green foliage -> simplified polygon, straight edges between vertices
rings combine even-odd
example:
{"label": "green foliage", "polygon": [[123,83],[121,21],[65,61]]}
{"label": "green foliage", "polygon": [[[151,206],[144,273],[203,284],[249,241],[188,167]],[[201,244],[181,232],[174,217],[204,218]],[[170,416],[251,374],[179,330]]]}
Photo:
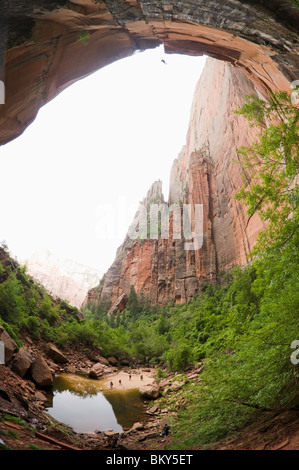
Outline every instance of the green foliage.
{"label": "green foliage", "polygon": [[139,310],[139,306],[138,301],[137,294],[133,285],[131,285],[130,288],[129,299],[128,297],[127,307],[131,314],[131,319],[132,317],[133,321],[137,319],[137,317]]}
{"label": "green foliage", "polygon": [[13,323],[20,324],[22,321],[26,312],[26,305],[24,297],[23,292],[22,286],[17,279],[15,273],[11,273],[5,283],[0,284],[0,310],[1,318],[5,321],[9,323]]}
{"label": "green foliage", "polygon": [[[36,339],[42,338],[53,341],[60,346],[86,347],[101,346],[104,357],[112,355],[138,362],[158,365],[157,379],[163,378],[165,369],[182,372],[203,360],[204,366],[200,383],[188,383],[180,393],[188,405],[180,409],[177,422],[172,425],[172,447],[185,449],[210,443],[238,429],[261,411],[286,409],[298,407],[298,367],[290,361],[292,341],[299,339],[298,317],[299,295],[298,264],[299,260],[298,201],[299,192],[294,180],[298,172],[298,111],[292,107],[286,93],[273,94],[269,102],[250,97],[240,112],[260,130],[259,140],[249,148],[240,149],[239,153],[247,179],[237,198],[246,203],[250,216],[257,212],[267,224],[267,229],[261,234],[254,253],[260,255],[245,267],[232,269],[225,277],[226,281],[215,285],[202,283],[202,293],[183,305],[149,306],[146,297],[131,287],[126,310],[117,316],[107,317],[107,305],[88,303],[83,321],[78,319],[77,311],[63,302],[56,302],[39,286],[32,282],[26,272],[10,262],[0,262],[0,321],[16,339],[20,331],[25,331]],[[5,255],[0,251],[0,260]]]}
{"label": "green foliage", "polygon": [[235,197],[247,205],[249,216],[258,213],[267,224],[266,230],[260,233],[258,242],[252,254],[260,256],[243,270],[239,268],[231,271],[231,278],[225,287],[206,290],[198,301],[200,316],[196,324],[200,346],[196,349],[204,358],[205,366],[201,385],[190,385],[185,392],[189,405],[180,415],[174,432],[175,438],[173,445],[177,448],[210,443],[241,427],[258,412],[266,410],[278,411],[282,409],[298,407],[298,368],[290,360],[292,342],[299,337],[298,318],[299,292],[298,263],[299,259],[298,208],[298,186],[296,182],[299,160],[298,147],[298,109],[293,106],[287,93],[277,93],[270,96],[269,103],[252,96],[248,98],[240,111],[260,132],[259,137],[251,147],[238,149],[244,170],[245,184]]}
{"label": "green foliage", "polygon": [[4,272],[5,272],[3,267],[1,263],[0,264],[0,282],[2,282],[4,278]]}
{"label": "green foliage", "polygon": [[179,342],[174,344],[172,348],[169,351],[166,357],[168,366],[171,370],[183,371],[189,366],[193,364],[193,352],[186,341],[182,340]]}
{"label": "green foliage", "polygon": [[56,343],[60,346],[64,347],[70,345],[79,349],[82,347],[91,347],[95,344],[96,340],[96,335],[94,331],[89,326],[86,322],[77,322],[72,319],[67,322],[62,323],[57,329],[57,336]]}
{"label": "green foliage", "polygon": [[39,315],[42,319],[46,319],[49,323],[50,325],[54,326],[59,315],[59,308],[57,307],[53,307],[52,302],[52,300],[49,295],[46,294],[43,299],[40,306],[39,311]]}
{"label": "green foliage", "polygon": [[84,31],[80,33],[77,40],[81,42],[86,46],[88,45],[88,41],[90,37],[90,33],[88,31]]}
{"label": "green foliage", "polygon": [[298,231],[299,223],[299,188],[295,181],[299,168],[299,137],[298,130],[299,110],[292,104],[290,96],[285,92],[278,92],[270,95],[269,101],[264,101],[254,96],[247,96],[245,104],[236,112],[246,117],[252,125],[256,127],[259,139],[249,147],[242,147],[237,150],[242,164],[245,182],[240,191],[236,194],[236,198],[246,204],[250,218],[256,213],[267,223],[267,228],[259,233],[259,238],[253,253],[258,253],[275,242],[281,246]]}
{"label": "green foliage", "polygon": [[85,316],[86,319],[103,321],[106,320],[107,316],[107,311],[109,310],[108,306],[105,307],[102,303],[102,302],[101,298],[97,303],[89,302],[88,303],[84,310]]}
{"label": "green foliage", "polygon": [[[265,251],[260,258],[244,268],[235,268],[230,272],[225,285],[206,285],[203,293],[182,305],[169,304],[162,307],[156,306],[150,307],[132,293],[132,304],[137,311],[137,320],[128,309],[117,318],[115,327],[111,327],[106,319],[97,320],[87,308],[88,315],[81,322],[73,315],[63,319],[67,314],[67,306],[62,303],[55,306],[49,295],[39,290],[32,283],[30,288],[19,285],[16,276],[9,276],[0,287],[14,285],[9,289],[16,297],[13,305],[20,303],[25,313],[21,326],[35,339],[42,338],[53,341],[62,348],[71,345],[76,348],[101,346],[104,356],[115,355],[118,359],[125,358],[139,362],[147,362],[158,365],[157,378],[165,377],[165,366],[175,371],[182,371],[200,361],[204,361],[201,385],[191,383],[185,387],[184,395],[188,406],[180,411],[177,424],[172,425],[173,446],[184,448],[190,445],[203,445],[224,436],[241,426],[259,410],[278,409],[297,406],[296,396],[298,372],[290,360],[292,341],[298,337],[299,280],[297,273],[299,253],[298,240],[294,236],[283,247]],[[20,328],[19,324],[5,322],[1,321],[11,334],[16,334]],[[61,319],[53,327],[48,320],[52,318],[52,309]],[[26,300],[20,301],[21,292]]]}
{"label": "green foliage", "polygon": [[38,317],[34,316],[29,316],[26,323],[26,327],[31,336],[34,340],[39,340],[41,336],[40,329],[40,320]]}
{"label": "green foliage", "polygon": [[299,292],[298,266],[299,256],[298,244],[290,243],[283,250],[265,254],[251,266],[233,271],[233,278],[225,288],[215,288],[214,294],[210,298],[217,307],[211,313],[209,299],[200,298],[200,322],[199,326],[209,337],[201,347],[205,354],[201,385],[192,385],[184,392],[189,406],[179,414],[179,420],[174,430],[175,436],[174,446],[185,448],[189,445],[202,445],[226,436],[231,431],[237,429],[262,410],[277,410],[298,406],[298,368],[290,360],[292,341],[299,337],[298,318]]}
{"label": "green foliage", "polygon": [[168,374],[164,372],[163,371],[160,367],[159,369],[158,367],[156,375],[154,377],[157,382],[159,382],[163,379],[167,378],[168,376]]}
{"label": "green foliage", "polygon": [[48,294],[44,288],[36,283],[26,272],[26,267],[21,267],[11,259],[6,249],[0,248],[0,322],[20,347],[21,346],[20,335],[24,333],[28,334],[35,340],[43,339],[47,341],[56,341],[58,338],[58,329],[56,328],[59,322],[67,321],[71,318],[76,320],[78,311],[76,308],[70,306],[64,301],[55,300]]}

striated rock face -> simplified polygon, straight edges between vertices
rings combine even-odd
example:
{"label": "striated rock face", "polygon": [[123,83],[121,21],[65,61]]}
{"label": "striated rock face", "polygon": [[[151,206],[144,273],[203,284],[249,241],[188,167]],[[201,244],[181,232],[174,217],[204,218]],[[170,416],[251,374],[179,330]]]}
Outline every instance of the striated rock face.
{"label": "striated rock face", "polygon": [[185,146],[171,169],[169,203],[171,204],[181,199],[190,204],[203,204],[204,237],[202,250],[195,251],[195,264],[197,273],[205,273],[209,278],[233,265],[246,263],[246,256],[252,248],[259,230],[263,227],[259,218],[255,216],[249,222],[243,205],[236,202],[234,194],[242,186],[241,165],[236,163],[238,159],[235,149],[243,145],[249,145],[255,138],[255,130],[249,127],[247,121],[233,112],[243,104],[244,96],[257,91],[241,72],[226,63],[209,59],[204,72],[196,88],[191,113],[191,118]]}
{"label": "striated rock face", "polygon": [[66,363],[68,361],[64,354],[53,344],[50,343],[46,345],[46,353],[48,357],[52,359],[55,363],[62,364]]}
{"label": "striated rock face", "polygon": [[34,254],[26,263],[28,273],[36,279],[54,296],[67,301],[72,305],[80,308],[89,289],[98,283],[102,276],[101,272],[97,270],[68,259],[63,259],[59,258],[47,250]]}
{"label": "striated rock face", "polygon": [[10,141],[22,133],[35,118],[41,107],[73,82],[121,58],[127,57],[137,51],[164,45],[167,53],[180,53],[194,55],[205,54],[218,59],[227,61],[242,69],[261,90],[290,89],[290,82],[297,79],[299,74],[298,51],[298,38],[299,10],[288,0],[274,0],[270,2],[259,0],[147,0],[33,0],[29,2],[0,0],[0,82],[5,83],[5,104],[0,106],[0,145]]}
{"label": "striated rock face", "polygon": [[126,307],[128,299],[128,298],[127,294],[124,293],[117,299],[109,310],[107,314],[108,317],[112,315],[114,315],[119,312],[121,313]]}
{"label": "striated rock face", "polygon": [[12,366],[12,370],[17,373],[20,377],[24,377],[25,375],[28,371],[33,363],[33,359],[30,354],[25,348],[21,347],[15,356],[15,358]]}
{"label": "striated rock face", "polygon": [[[262,221],[256,216],[248,220],[244,206],[235,200],[234,194],[243,184],[241,166],[237,162],[236,148],[242,145],[249,145],[254,139],[254,129],[250,128],[246,120],[233,112],[241,106],[245,95],[256,92],[255,86],[236,68],[227,63],[213,59],[208,59],[204,70],[195,90],[186,142],[179,156],[174,162],[171,170],[168,206],[181,208],[189,204],[191,208],[192,231],[196,228],[194,215],[195,205],[202,205],[202,243],[199,249],[186,250],[186,237],[179,239],[174,236],[174,217],[170,212],[169,237],[154,239],[148,236],[142,239],[133,239],[128,236],[118,251],[114,262],[104,277],[100,286],[89,291],[86,302],[91,301],[97,302],[100,297],[104,304],[116,302],[125,294],[129,294],[132,284],[138,294],[142,292],[151,303],[164,303],[173,299],[178,303],[184,302],[200,292],[203,282],[216,280],[220,273],[235,265],[245,265],[246,256],[253,247],[258,233],[263,228]],[[155,203],[161,205],[164,201],[161,182],[156,182],[152,186],[136,214],[140,214],[143,208]]]}

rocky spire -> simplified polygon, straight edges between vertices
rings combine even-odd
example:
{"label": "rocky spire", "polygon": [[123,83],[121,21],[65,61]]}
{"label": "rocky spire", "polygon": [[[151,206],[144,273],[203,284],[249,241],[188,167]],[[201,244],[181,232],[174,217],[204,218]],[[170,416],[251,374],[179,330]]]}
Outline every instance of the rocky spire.
{"label": "rocky spire", "polygon": [[[117,252],[117,257],[107,273],[102,286],[89,292],[89,299],[97,301],[100,296],[103,301],[115,302],[123,293],[128,294],[132,284],[137,293],[143,292],[151,303],[164,303],[172,299],[179,303],[186,301],[201,291],[202,283],[215,281],[220,274],[235,265],[245,265],[248,255],[263,224],[257,216],[251,218],[249,222],[244,206],[235,200],[234,195],[243,183],[241,165],[235,162],[237,159],[236,148],[242,145],[249,145],[255,137],[254,131],[243,117],[233,112],[242,105],[245,95],[256,93],[255,87],[242,72],[228,63],[209,58],[195,90],[186,142],[172,166],[170,174],[169,204],[187,205],[191,207],[191,219],[195,217],[195,207],[200,204],[203,209],[202,221],[203,229],[203,239],[201,249],[185,250],[184,238],[174,239],[171,233],[168,239],[157,238],[131,239],[128,236]],[[139,212],[150,203],[164,203],[162,184],[158,181],[153,184],[139,208]]]}

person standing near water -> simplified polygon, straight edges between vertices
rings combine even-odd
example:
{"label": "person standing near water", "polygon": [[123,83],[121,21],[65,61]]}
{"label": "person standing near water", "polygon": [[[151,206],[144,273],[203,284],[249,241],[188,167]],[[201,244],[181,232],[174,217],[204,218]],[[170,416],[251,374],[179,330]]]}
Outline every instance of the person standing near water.
{"label": "person standing near water", "polygon": [[170,428],[170,426],[169,426],[166,424],[165,424],[162,430],[161,435],[162,436],[168,436]]}

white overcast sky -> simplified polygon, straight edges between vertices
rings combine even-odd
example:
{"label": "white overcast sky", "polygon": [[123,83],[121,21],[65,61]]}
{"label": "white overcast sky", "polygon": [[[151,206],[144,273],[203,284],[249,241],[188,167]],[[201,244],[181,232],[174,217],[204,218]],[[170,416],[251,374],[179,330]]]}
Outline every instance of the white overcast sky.
{"label": "white overcast sky", "polygon": [[[161,47],[154,50],[149,50],[116,62],[75,83],[41,109],[36,119],[19,138],[0,148],[1,192],[0,241],[5,240],[12,254],[21,262],[39,250],[47,249],[59,257],[70,259],[105,272],[113,262],[117,247],[121,244],[139,203],[155,180],[162,180],[164,194],[167,200],[170,168],[185,142],[194,90],[205,62],[205,57],[190,57],[182,55],[166,55]],[[109,231],[103,229],[103,216],[107,221],[107,210],[110,218]]]}

